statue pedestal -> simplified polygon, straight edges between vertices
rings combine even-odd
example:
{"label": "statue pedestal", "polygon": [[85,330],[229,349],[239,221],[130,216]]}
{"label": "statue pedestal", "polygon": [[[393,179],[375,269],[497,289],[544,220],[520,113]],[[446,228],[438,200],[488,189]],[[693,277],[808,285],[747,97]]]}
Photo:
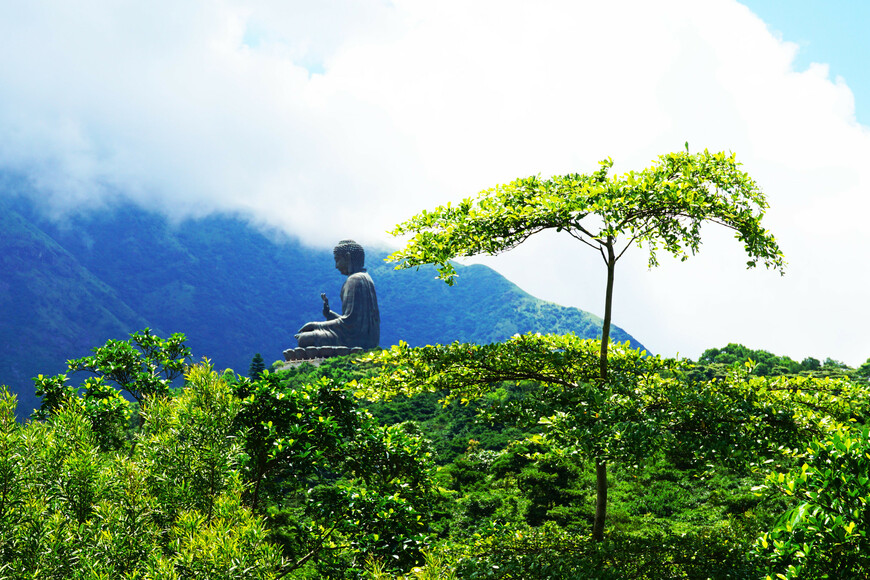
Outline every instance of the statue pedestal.
{"label": "statue pedestal", "polygon": [[324,360],[334,357],[360,353],[365,349],[360,347],[332,346],[322,346],[320,347],[310,347],[304,348],[300,347],[283,350],[284,358],[286,362],[285,367],[297,366],[305,362],[317,366]]}

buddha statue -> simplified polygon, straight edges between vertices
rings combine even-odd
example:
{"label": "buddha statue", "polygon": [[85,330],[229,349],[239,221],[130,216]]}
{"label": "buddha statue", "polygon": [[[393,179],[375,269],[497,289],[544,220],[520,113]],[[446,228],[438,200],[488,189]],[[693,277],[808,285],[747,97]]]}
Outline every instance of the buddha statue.
{"label": "buddha statue", "polygon": [[334,249],[335,266],[341,274],[347,276],[340,293],[342,307],[341,315],[331,310],[326,294],[322,294],[324,321],[309,322],[302,327],[295,336],[301,348],[332,346],[359,347],[365,349],[376,348],[379,344],[379,327],[380,323],[377,299],[374,284],[364,267],[365,254],[363,247],[352,240],[341,240]]}

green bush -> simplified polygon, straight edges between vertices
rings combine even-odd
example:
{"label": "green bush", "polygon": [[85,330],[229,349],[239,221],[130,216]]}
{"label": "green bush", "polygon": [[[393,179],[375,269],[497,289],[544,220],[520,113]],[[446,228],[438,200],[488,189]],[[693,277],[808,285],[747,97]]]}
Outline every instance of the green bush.
{"label": "green bush", "polygon": [[185,390],[176,398],[144,398],[142,429],[126,454],[102,450],[89,413],[78,397],[61,402],[45,420],[22,425],[15,422],[15,399],[5,388],[0,393],[0,579],[47,578],[276,578],[281,569],[280,551],[268,541],[265,523],[242,504],[243,483],[237,469],[242,449],[232,424],[239,404],[226,383],[206,365],[191,368]]}
{"label": "green bush", "polygon": [[788,473],[772,473],[768,478],[769,485],[787,496],[800,499],[798,505],[784,514],[770,532],[762,535],[756,546],[757,552],[767,560],[771,578],[791,579],[842,578],[865,578],[870,576],[870,464],[870,428],[864,427],[856,431],[840,427],[824,439],[811,442],[802,458],[802,464]]}

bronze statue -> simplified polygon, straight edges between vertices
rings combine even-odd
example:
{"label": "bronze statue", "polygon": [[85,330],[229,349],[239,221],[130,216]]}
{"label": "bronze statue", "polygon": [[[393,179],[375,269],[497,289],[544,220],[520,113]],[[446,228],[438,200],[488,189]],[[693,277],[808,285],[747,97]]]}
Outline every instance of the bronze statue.
{"label": "bronze statue", "polygon": [[342,313],[338,314],[330,309],[326,294],[322,293],[324,322],[309,322],[302,327],[295,336],[300,348],[331,346],[370,349],[379,346],[379,312],[375,288],[371,278],[364,268],[365,253],[363,247],[352,240],[342,240],[334,249],[335,268],[348,277],[341,289]]}

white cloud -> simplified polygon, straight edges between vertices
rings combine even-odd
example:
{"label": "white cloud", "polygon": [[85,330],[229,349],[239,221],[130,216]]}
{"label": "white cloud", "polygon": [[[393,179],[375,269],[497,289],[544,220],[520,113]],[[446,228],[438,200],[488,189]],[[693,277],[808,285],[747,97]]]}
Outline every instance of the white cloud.
{"label": "white cloud", "polygon": [[[745,271],[741,247],[725,233],[708,227],[702,252],[692,260],[647,271],[641,253],[632,254],[618,271],[615,320],[655,351],[696,356],[705,348],[735,341],[797,357],[830,355],[855,365],[870,356],[870,341],[862,328],[870,318],[863,291],[870,276],[864,267],[870,235],[863,226],[868,210],[869,130],[855,122],[853,93],[820,63],[803,72],[792,69],[797,46],[777,38],[747,9],[733,0],[641,2],[397,0],[393,2],[224,0],[143,3],[91,0],[71,6],[35,1],[5,8],[0,34],[0,169],[26,174],[57,212],[127,198],[178,216],[233,210],[319,245],[350,236],[369,243],[385,241],[384,230],[418,210],[524,175],[591,170],[602,157],[613,156],[618,171],[645,167],[658,154],[683,147],[734,150],[770,197],[769,228],[779,237],[790,264],[786,278],[764,271]],[[601,313],[604,278],[598,258],[567,238],[546,236],[489,262],[534,295]]]}

